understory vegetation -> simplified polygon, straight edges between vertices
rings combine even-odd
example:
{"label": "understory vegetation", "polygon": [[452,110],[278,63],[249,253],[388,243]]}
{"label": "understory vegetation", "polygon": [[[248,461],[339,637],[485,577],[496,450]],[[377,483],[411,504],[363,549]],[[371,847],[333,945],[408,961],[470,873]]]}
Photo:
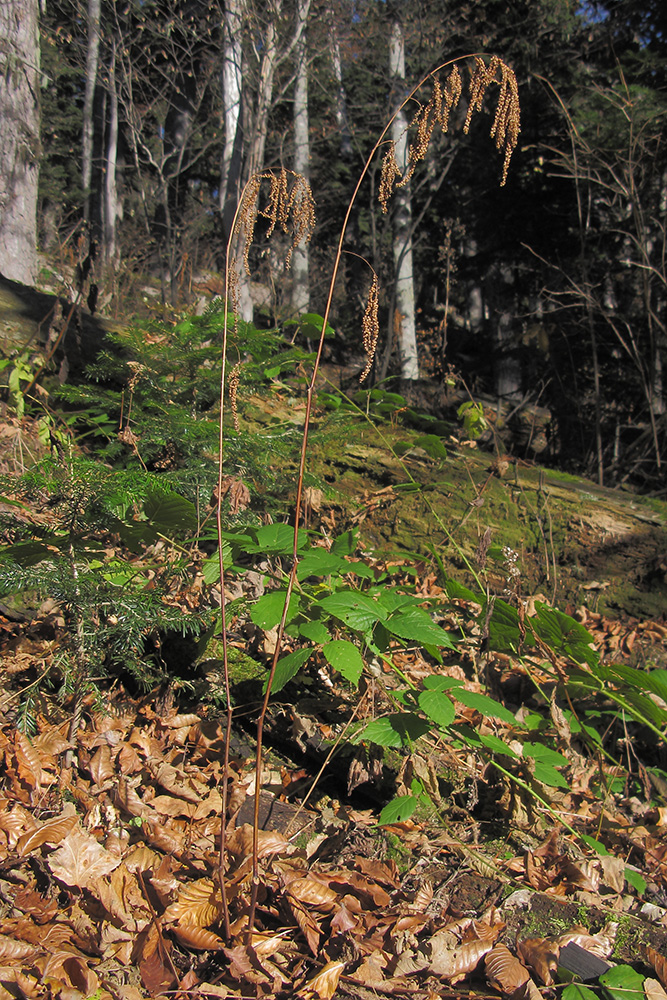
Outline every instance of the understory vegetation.
{"label": "understory vegetation", "polygon": [[[471,395],[448,423],[382,386],[339,390],[321,368],[343,232],[324,314],[306,313],[295,326],[262,330],[237,318],[234,281],[259,215],[295,244],[309,234],[304,182],[285,171],[252,178],[228,246],[226,292],[201,316],[179,315],[112,333],[80,379],[62,384],[36,354],[7,359],[1,487],[0,636],[7,673],[0,696],[2,768],[0,839],[8,909],[0,919],[0,949],[22,969],[12,981],[21,996],[87,997],[299,995],[306,998],[403,992],[457,996],[454,983],[469,978],[507,997],[661,997],[667,924],[665,624],[656,620],[615,621],[605,612],[559,605],[555,518],[541,476],[534,506],[522,496],[518,464],[498,449],[477,483],[464,460],[490,425],[483,406]],[[385,145],[379,197],[384,203],[423,159],[435,125],[444,130],[457,90],[451,67],[444,85],[431,73],[432,96],[414,120],[408,167],[402,177],[390,142]],[[519,129],[515,79],[507,65],[478,58],[471,76],[470,117],[493,83],[499,96],[492,131],[506,173]],[[373,515],[402,496],[424,510],[430,533],[412,547],[373,544]],[[383,453],[384,479],[350,503],[334,471],[348,453],[366,465],[373,447]],[[553,918],[527,936],[515,914],[538,892],[575,903],[559,928]],[[531,527],[514,546],[483,522],[486,498],[502,496]],[[377,347],[377,278],[373,270],[363,327],[365,375]],[[434,501],[438,492],[448,499],[455,462],[469,474],[471,484],[444,509]],[[540,560],[550,595],[526,588],[524,561]],[[453,900],[463,867],[487,887],[474,898]],[[664,532],[664,508],[657,500],[646,521]],[[363,181],[388,125],[360,174]]]}

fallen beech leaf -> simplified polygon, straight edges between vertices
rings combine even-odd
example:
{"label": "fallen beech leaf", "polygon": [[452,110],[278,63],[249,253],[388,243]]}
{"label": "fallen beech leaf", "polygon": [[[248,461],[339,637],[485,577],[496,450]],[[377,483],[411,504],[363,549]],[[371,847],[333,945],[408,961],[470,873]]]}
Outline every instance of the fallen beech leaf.
{"label": "fallen beech leaf", "polygon": [[101,788],[111,779],[114,777],[114,770],[111,757],[111,751],[109,746],[105,744],[98,748],[96,752],[90,761],[88,768],[95,785]]}
{"label": "fallen beech leaf", "polygon": [[46,821],[30,833],[23,834],[18,840],[16,846],[17,853],[22,856],[26,856],[39,847],[46,843],[57,846],[73,829],[78,824],[77,816],[72,807],[70,806],[71,811],[68,810],[61,815]]}
{"label": "fallen beech leaf", "polygon": [[35,955],[38,949],[35,945],[23,941],[19,941],[0,933],[0,960],[8,962],[15,961],[19,961]]}
{"label": "fallen beech leaf", "polygon": [[310,998],[316,995],[321,1000],[330,1000],[337,988],[341,973],[345,967],[345,963],[340,961],[333,961],[328,963],[313,977],[297,991],[297,995],[301,996],[305,998]]}
{"label": "fallen beech leaf", "polygon": [[201,927],[181,924],[172,927],[171,932],[181,944],[189,948],[193,948],[197,950],[204,950],[219,951],[224,949],[224,943],[220,937],[214,933]]}
{"label": "fallen beech leaf", "polygon": [[[258,857],[264,857],[272,854],[283,853],[292,853],[294,848],[283,834],[276,831],[270,831],[258,830]],[[253,832],[253,826],[246,823],[232,832],[226,840],[226,847],[231,854],[242,859],[252,856]]]}
{"label": "fallen beech leaf", "polygon": [[141,799],[135,790],[124,778],[120,778],[115,793],[115,802],[120,808],[132,816],[147,817],[155,814]]}
{"label": "fallen beech leaf", "polygon": [[446,928],[434,934],[423,950],[429,958],[428,969],[436,975],[455,981],[467,975],[475,969],[484,955],[490,952],[493,946],[493,942],[498,935],[500,928],[494,934],[482,937],[476,937],[462,944],[456,934]]}
{"label": "fallen beech leaf", "polygon": [[175,715],[170,718],[160,718],[160,725],[166,728],[179,729],[198,725],[201,721],[199,716],[194,713]]}
{"label": "fallen beech leaf", "polygon": [[358,919],[347,907],[343,901],[331,921],[331,928],[332,934],[344,934],[355,929],[358,924]]}
{"label": "fallen beech leaf", "polygon": [[71,985],[82,993],[84,997],[90,997],[97,992],[99,985],[99,981],[97,975],[87,964],[84,959],[73,955],[64,959],[62,966],[68,977]]}
{"label": "fallen beech leaf", "polygon": [[281,932],[270,934],[271,933],[253,932],[251,939],[251,945],[256,954],[264,957],[268,957],[280,951],[280,949],[285,943],[285,939],[290,933],[289,929]]}
{"label": "fallen beech leaf", "polygon": [[583,929],[575,928],[558,937],[555,942],[561,949],[570,943],[574,943],[586,951],[600,958],[606,959],[610,957],[613,950],[618,924],[612,922],[597,934],[593,936]]}
{"label": "fallen beech leaf", "polygon": [[168,906],[163,915],[163,920],[176,923],[198,927],[206,927],[214,923],[222,916],[223,910],[219,889],[210,879],[201,879],[181,886],[177,901]]}
{"label": "fallen beech leaf", "polygon": [[29,886],[21,886],[14,896],[14,906],[22,912],[30,916],[36,924],[46,924],[52,921],[58,910],[58,900],[46,898]]}
{"label": "fallen beech leaf", "polygon": [[378,949],[369,954],[354,972],[354,980],[369,986],[376,986],[385,982],[384,970],[388,963],[388,956],[382,951]]}
{"label": "fallen beech leaf", "polygon": [[294,917],[313,955],[318,955],[321,930],[320,926],[314,918],[296,898],[290,895],[289,891],[285,894],[285,898]]}
{"label": "fallen beech leaf", "polygon": [[154,774],[157,781],[166,791],[177,797],[183,798],[192,803],[199,803],[201,796],[194,788],[188,786],[188,777],[169,764],[163,761],[155,770]]}
{"label": "fallen beech leaf", "polygon": [[159,996],[172,992],[178,985],[176,978],[168,965],[161,956],[157,949],[139,963],[139,968],[142,981],[147,990],[154,996]]}
{"label": "fallen beech leaf", "polygon": [[646,978],[643,985],[647,1000],[667,1000],[667,994],[658,980]]}
{"label": "fallen beech leaf", "polygon": [[485,962],[485,971],[489,985],[506,995],[512,995],[531,979],[527,969],[514,957],[506,946],[502,944],[498,944],[487,954]]}
{"label": "fallen beech leaf", "polygon": [[48,857],[47,864],[53,875],[66,885],[87,888],[94,879],[112,872],[120,863],[120,859],[106,851],[96,840],[79,829],[76,829],[62,841],[61,846]]}
{"label": "fallen beech leaf", "polygon": [[135,932],[141,932],[151,922],[151,913],[138,882],[136,874],[128,870],[124,863],[106,877],[90,880],[88,888],[100,901],[107,912],[118,925]]}
{"label": "fallen beech leaf", "polygon": [[658,953],[656,949],[648,945],[644,945],[641,950],[642,956],[649,966],[655,971],[663,986],[667,986],[667,957]]}
{"label": "fallen beech leaf", "polygon": [[314,878],[305,877],[294,879],[288,885],[289,893],[303,903],[328,913],[338,903],[339,897],[335,890]]}
{"label": "fallen beech leaf", "polygon": [[525,965],[533,969],[545,985],[550,985],[554,982],[553,973],[557,970],[559,946],[546,938],[531,938],[517,943],[517,956]]}
{"label": "fallen beech leaf", "polygon": [[370,877],[376,881],[390,886],[393,890],[400,888],[400,880],[398,870],[396,864],[393,860],[389,862],[384,862],[377,860],[360,857],[355,857],[354,862],[355,866],[365,875]]}
{"label": "fallen beech leaf", "polygon": [[425,882],[419,889],[409,907],[413,911],[420,913],[425,912],[433,899],[433,885],[429,882]]}

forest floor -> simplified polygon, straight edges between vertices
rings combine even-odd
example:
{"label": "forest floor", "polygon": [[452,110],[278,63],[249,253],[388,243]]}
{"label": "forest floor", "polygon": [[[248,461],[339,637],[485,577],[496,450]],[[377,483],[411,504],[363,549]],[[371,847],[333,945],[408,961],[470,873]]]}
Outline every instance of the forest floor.
{"label": "forest floor", "polygon": [[[482,567],[488,587],[501,595],[508,584],[508,553],[515,553],[526,616],[542,601],[576,618],[588,632],[602,661],[640,670],[667,668],[665,606],[666,507],[517,459],[500,468],[471,442],[447,441],[448,457],[433,457],[403,425],[344,424],[322,413],[313,433],[308,523],[329,538],[353,529],[369,574],[409,587],[458,641],[438,659],[410,645],[393,652],[394,670],[383,660],[372,661],[357,690],[323,664],[317,675],[299,674],[270,701],[261,776],[257,912],[251,939],[246,932],[252,877],[255,729],[271,636],[242,612],[230,622],[229,653],[233,669],[234,730],[225,773],[225,707],[221,707],[219,637],[179,671],[180,681],[142,695],[120,679],[87,700],[79,731],[69,739],[71,699],[41,692],[31,736],[16,728],[16,705],[69,642],[61,609],[51,599],[25,612],[0,606],[0,997],[136,1000],[149,996],[260,997],[485,997],[657,1000],[667,985],[667,759],[662,742],[601,702],[614,738],[594,745],[584,737],[589,702],[573,706],[564,692],[573,662],[561,652],[545,665],[543,650],[488,652],[483,617],[469,592],[451,597],[445,579],[471,587],[470,564]],[[387,717],[403,694],[444,676],[460,686],[455,720],[503,752],[485,754],[431,732],[405,747],[348,739],[350,723]],[[544,711],[543,736],[564,764],[549,784],[523,759],[514,771],[509,757],[522,755],[514,722],[479,711],[465,694],[491,696],[522,724]],[[282,391],[248,402],[244,416],[257,427],[299,422],[301,406]],[[175,578],[170,599],[193,610],[215,606],[215,589],[202,583],[201,556],[190,578]],[[16,453],[17,434],[39,451],[28,422],[6,417],[0,424],[5,470]],[[393,796],[420,798],[410,818],[378,823],[380,813]],[[233,597],[263,593],[255,569],[227,580]],[[220,832],[223,784],[228,795],[224,899],[220,890]],[[556,691],[550,668],[566,682]]]}

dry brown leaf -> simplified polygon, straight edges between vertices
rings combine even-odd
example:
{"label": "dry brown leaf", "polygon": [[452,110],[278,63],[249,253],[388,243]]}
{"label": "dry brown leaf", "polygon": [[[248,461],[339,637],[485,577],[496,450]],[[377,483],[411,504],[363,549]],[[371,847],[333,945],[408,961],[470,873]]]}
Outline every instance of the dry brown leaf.
{"label": "dry brown leaf", "polygon": [[79,829],[75,829],[62,841],[61,846],[48,857],[47,864],[53,875],[66,885],[87,888],[96,878],[110,873],[120,864],[120,860],[102,847],[96,840]]}
{"label": "dry brown leaf", "polygon": [[0,960],[7,962],[20,961],[26,958],[34,956],[39,949],[33,944],[17,940],[0,933]]}
{"label": "dry brown leaf", "polygon": [[377,986],[385,982],[384,970],[388,963],[388,956],[381,949],[377,949],[368,955],[354,972],[354,980],[369,986]]}
{"label": "dry brown leaf", "polygon": [[173,972],[157,949],[139,962],[139,968],[143,984],[153,997],[163,996],[171,993],[179,985]]}
{"label": "dry brown leaf", "polygon": [[171,932],[182,945],[189,948],[193,948],[197,950],[204,950],[219,951],[224,949],[224,943],[220,937],[214,933],[201,927],[190,925],[179,924],[171,928]]}
{"label": "dry brown leaf", "polygon": [[88,888],[99,900],[112,919],[127,930],[138,932],[144,930],[151,920],[151,913],[135,874],[127,869],[126,865],[122,864],[108,875],[89,881]]}
{"label": "dry brown leaf", "polygon": [[517,956],[525,965],[533,969],[545,985],[550,985],[554,982],[553,973],[556,971],[560,949],[558,945],[546,938],[531,938],[517,943]]}
{"label": "dry brown leaf", "polygon": [[644,980],[644,989],[647,1000],[667,1000],[667,994],[658,980],[648,978]]}
{"label": "dry brown leaf", "polygon": [[106,744],[99,747],[91,759],[88,768],[94,783],[100,788],[105,785],[108,781],[114,777],[114,770],[112,762],[110,747]]}
{"label": "dry brown leaf", "polygon": [[199,927],[206,927],[218,921],[223,913],[222,901],[220,897],[219,886],[215,885],[211,879],[202,879],[182,885],[177,901],[168,906],[163,915],[164,921]]}
{"label": "dry brown leaf", "polygon": [[433,974],[449,979],[454,982],[472,972],[487,953],[491,951],[494,941],[500,930],[482,937],[476,936],[464,943],[460,941],[458,935],[447,927],[432,936],[421,950],[429,959],[428,968]]}
{"label": "dry brown leaf", "polygon": [[127,813],[132,816],[143,817],[155,816],[154,811],[149,808],[141,799],[133,787],[129,784],[125,778],[120,778],[117,785],[114,796],[116,805]]}
{"label": "dry brown leaf", "polygon": [[571,942],[600,958],[606,959],[610,957],[613,950],[618,925],[612,923],[594,936],[590,935],[586,930],[575,927],[571,931],[559,936],[555,942],[561,949]]}
{"label": "dry brown leaf", "polygon": [[201,720],[199,716],[195,713],[187,714],[176,714],[170,717],[164,718],[160,718],[160,725],[165,728],[178,729],[189,728],[193,726],[198,726]]}
{"label": "dry brown leaf", "polygon": [[171,795],[156,795],[150,802],[150,807],[162,816],[172,817],[172,818],[181,816],[190,818],[194,817],[196,807],[193,803],[182,798],[178,798]]}
{"label": "dry brown leaf", "polygon": [[26,856],[44,844],[57,845],[72,831],[77,824],[77,816],[72,805],[67,804],[62,814],[44,822],[34,830],[19,837],[16,846],[17,853],[22,856]]}
{"label": "dry brown leaf", "polygon": [[394,861],[385,862],[373,859],[368,859],[361,857],[355,857],[354,862],[355,866],[365,875],[376,881],[388,886],[393,889],[398,889],[400,886],[400,879],[398,869]]}
{"label": "dry brown leaf", "polygon": [[285,939],[290,933],[289,929],[281,932],[273,933],[253,932],[251,939],[251,945],[256,954],[263,957],[268,957],[280,951],[285,944]]}
{"label": "dry brown leaf", "polygon": [[189,802],[196,804],[201,800],[201,791],[196,790],[192,785],[187,776],[166,762],[161,762],[153,772],[156,780],[163,789],[172,795],[185,799]]}
{"label": "dry brown leaf", "polygon": [[91,969],[83,958],[73,955],[71,955],[62,961],[62,967],[67,976],[72,987],[81,992],[84,997],[90,997],[98,992],[99,986],[99,980],[95,972]]}
{"label": "dry brown leaf", "polygon": [[[253,833],[253,828],[251,824],[246,823],[234,830],[227,839],[225,845],[228,851],[237,858],[245,859],[252,855]],[[272,854],[285,853],[292,853],[294,848],[283,834],[276,831],[270,831],[258,830],[258,857],[264,857]]]}
{"label": "dry brown leaf", "polygon": [[641,949],[642,956],[649,966],[655,971],[663,986],[667,986],[667,957],[657,952],[656,948],[646,945]]}
{"label": "dry brown leaf", "polygon": [[35,923],[40,925],[50,923],[58,911],[58,902],[54,899],[47,899],[35,890],[32,885],[20,886],[14,897],[14,906],[20,911],[30,916]]}
{"label": "dry brown leaf", "polygon": [[344,934],[353,930],[358,926],[358,919],[353,912],[350,911],[343,901],[331,921],[331,928],[332,934]]}
{"label": "dry brown leaf", "polygon": [[339,900],[338,894],[327,885],[314,878],[308,877],[293,879],[288,886],[290,894],[301,902],[324,912],[330,912],[337,904]]}
{"label": "dry brown leaf", "polygon": [[418,890],[409,906],[410,909],[418,913],[424,913],[428,908],[433,898],[433,887],[432,883],[427,881],[422,884]]}
{"label": "dry brown leaf", "polygon": [[530,975],[527,969],[514,957],[506,946],[502,944],[498,944],[487,954],[485,962],[485,971],[489,985],[506,995],[512,995],[522,987],[530,980]]}
{"label": "dry brown leaf", "polygon": [[289,891],[285,894],[285,899],[313,955],[318,955],[321,932],[321,927],[309,911],[307,911],[301,902],[290,894]]}
{"label": "dry brown leaf", "polygon": [[345,963],[341,961],[333,961],[328,963],[313,977],[307,982],[297,991],[297,995],[306,998],[318,997],[322,1000],[330,1000],[337,988],[341,974],[345,967]]}

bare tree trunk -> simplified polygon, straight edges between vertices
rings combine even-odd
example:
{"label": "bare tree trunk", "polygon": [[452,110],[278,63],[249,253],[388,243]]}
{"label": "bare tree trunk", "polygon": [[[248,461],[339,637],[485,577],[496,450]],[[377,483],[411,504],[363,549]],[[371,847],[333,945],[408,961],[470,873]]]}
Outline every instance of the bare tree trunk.
{"label": "bare tree trunk", "polygon": [[[409,183],[395,190],[393,198],[393,247],[395,267],[395,292],[396,312],[389,322],[394,321],[397,334],[402,380],[415,380],[419,378],[415,315],[415,300],[413,274],[412,235],[412,213],[410,187]],[[393,104],[398,106],[402,102],[405,78],[405,50],[403,29],[399,20],[394,17],[391,27],[389,51],[390,77],[393,89]],[[397,165],[402,172],[406,172],[408,160],[408,121],[402,110],[395,117],[392,130]]]}
{"label": "bare tree trunk", "polygon": [[91,192],[94,137],[94,99],[97,82],[100,40],[100,18],[101,0],[88,0],[87,20],[88,24],[88,40],[86,64],[86,75],[83,114],[82,145],[82,183],[84,194],[84,220],[89,223],[91,218]]}
{"label": "bare tree trunk", "polygon": [[264,163],[264,156],[268,127],[268,119],[272,101],[274,76],[278,58],[278,23],[282,10],[282,0],[269,0],[266,4],[267,20],[263,41],[263,53],[260,67],[259,82],[248,159],[247,178],[262,170]]}
{"label": "bare tree trunk", "polygon": [[225,231],[229,232],[239,194],[239,183],[241,171],[242,147],[242,125],[241,105],[243,77],[242,48],[243,0],[226,0],[223,26],[224,34],[222,75],[222,87],[224,134],[219,197],[219,205]]}
{"label": "bare tree trunk", "polygon": [[343,80],[342,65],[338,35],[333,10],[329,6],[328,13],[328,19],[330,27],[330,40],[332,67],[336,83],[335,106],[336,119],[340,138],[340,153],[343,158],[350,158],[353,151],[347,111],[347,98]]}
{"label": "bare tree trunk", "polygon": [[116,44],[114,39],[111,50],[108,85],[109,111],[108,137],[106,155],[105,190],[104,213],[103,256],[106,263],[113,268],[118,265],[118,251],[116,239],[116,226],[119,215],[119,206],[116,174],[118,143],[118,93],[116,83]]}
{"label": "bare tree trunk", "polygon": [[37,270],[37,232],[36,223],[40,122],[39,99],[39,61],[38,0],[2,0],[0,7],[0,270],[5,277],[28,284],[34,283]]}
{"label": "bare tree trunk", "polygon": [[[309,133],[307,48],[306,27],[310,6],[310,0],[298,0],[297,9],[296,76],[295,80],[293,114],[294,128],[294,172],[309,179],[310,148]],[[292,263],[293,284],[292,289],[292,307],[295,313],[307,313],[310,307],[309,256],[308,244],[302,241],[294,251]]]}

